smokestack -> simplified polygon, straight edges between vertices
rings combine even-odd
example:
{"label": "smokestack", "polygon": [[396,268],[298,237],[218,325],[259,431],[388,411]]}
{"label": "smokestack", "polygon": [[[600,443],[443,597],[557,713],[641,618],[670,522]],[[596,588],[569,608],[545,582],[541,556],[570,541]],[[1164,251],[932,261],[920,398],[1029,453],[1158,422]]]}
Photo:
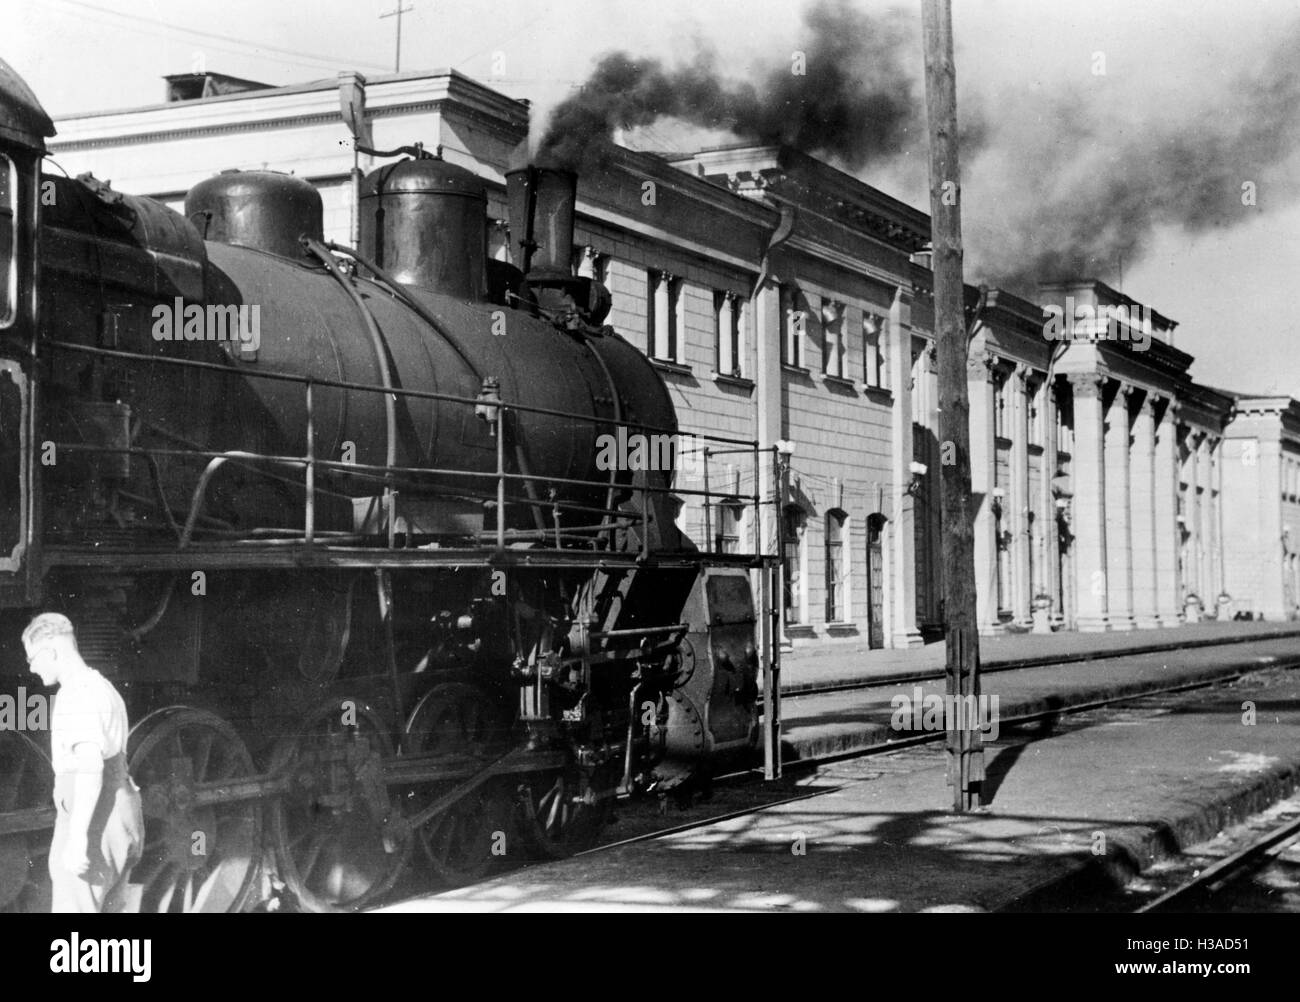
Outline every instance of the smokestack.
{"label": "smokestack", "polygon": [[575,173],[566,169],[538,167],[530,165],[506,173],[513,262],[524,274],[540,277],[569,277],[571,268],[577,178]]}

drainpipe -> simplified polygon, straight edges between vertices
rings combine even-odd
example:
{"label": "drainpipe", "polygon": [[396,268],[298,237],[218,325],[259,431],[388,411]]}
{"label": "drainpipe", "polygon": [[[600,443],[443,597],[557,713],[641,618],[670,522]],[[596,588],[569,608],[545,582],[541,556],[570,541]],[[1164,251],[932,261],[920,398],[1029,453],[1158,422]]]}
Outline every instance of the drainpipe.
{"label": "drainpipe", "polygon": [[366,78],[353,70],[339,73],[339,98],[341,115],[353,139],[353,164],[350,175],[352,195],[350,230],[350,244],[355,247],[360,247],[360,203],[362,183],[362,173],[359,166],[359,146],[373,147],[373,141],[369,124],[366,118]]}

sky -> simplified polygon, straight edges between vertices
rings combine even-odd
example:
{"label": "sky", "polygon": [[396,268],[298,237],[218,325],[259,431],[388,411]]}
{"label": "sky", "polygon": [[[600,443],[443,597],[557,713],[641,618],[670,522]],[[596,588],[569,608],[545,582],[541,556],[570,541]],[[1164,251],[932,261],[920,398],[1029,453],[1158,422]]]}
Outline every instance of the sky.
{"label": "sky", "polygon": [[[1290,86],[1300,87],[1300,44],[1299,0],[953,0],[960,116],[982,129],[983,143],[962,154],[968,280],[1047,253],[1040,238],[1063,232],[1084,241],[1130,226],[1142,239],[1102,240],[1093,275],[1121,289],[1179,322],[1176,345],[1198,357],[1191,372],[1201,382],[1250,392],[1300,395],[1300,315],[1289,309],[1300,266],[1300,104],[1289,104]],[[345,68],[376,75],[394,69],[395,17],[382,18],[399,0],[0,0],[0,56],[25,78],[52,116],[161,102],[164,75],[204,68],[278,85],[332,77]],[[492,0],[403,0],[402,70],[453,67],[512,96],[530,98],[538,120],[573,92],[609,50],[658,59],[671,69],[711,50],[718,72],[737,84],[758,79],[803,44],[803,0]],[[924,152],[915,150],[853,170],[864,181],[921,208],[927,208]],[[867,15],[882,15],[895,6],[919,27],[920,1],[844,0]],[[1235,189],[1246,180],[1256,186],[1255,205],[1240,205]],[[919,73],[919,43],[901,61]],[[651,134],[680,138],[670,123]]]}

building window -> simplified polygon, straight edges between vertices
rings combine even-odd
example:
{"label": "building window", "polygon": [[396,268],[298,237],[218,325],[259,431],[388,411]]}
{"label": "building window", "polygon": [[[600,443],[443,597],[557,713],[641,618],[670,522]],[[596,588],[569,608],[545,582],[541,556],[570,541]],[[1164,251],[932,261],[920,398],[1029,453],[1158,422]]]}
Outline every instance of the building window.
{"label": "building window", "polygon": [[715,551],[719,553],[734,554],[740,552],[741,525],[744,513],[744,506],[740,501],[731,498],[720,501],[716,509]]}
{"label": "building window", "polygon": [[722,376],[743,377],[743,338],[744,300],[733,292],[715,291],[714,296],[715,318],[715,353],[716,371]]}
{"label": "building window", "polygon": [[803,575],[803,536],[805,524],[805,512],[797,505],[786,505],[783,511],[784,573],[784,621],[788,626],[804,622],[802,595]]}
{"label": "building window", "polygon": [[1045,384],[1040,382],[1033,385],[1027,395],[1029,410],[1029,436],[1028,441],[1030,445],[1044,446],[1044,424],[1043,415],[1045,399]]}
{"label": "building window", "polygon": [[806,312],[802,307],[802,298],[793,286],[781,285],[780,302],[782,330],[781,349],[781,360],[783,364],[800,368],[804,368],[804,344],[806,328]]}
{"label": "building window", "polygon": [[8,326],[13,320],[17,299],[17,259],[15,198],[18,185],[14,165],[8,157],[0,154],[0,327]]}
{"label": "building window", "polygon": [[995,437],[1006,438],[1006,411],[1007,395],[1006,391],[1008,380],[1006,373],[999,372],[995,374],[994,385],[994,415]]}
{"label": "building window", "polygon": [[1055,418],[1056,446],[1059,454],[1072,454],[1073,448],[1073,399],[1071,393],[1067,392],[1055,391]]}
{"label": "building window", "polygon": [[826,514],[825,545],[826,601],[825,616],[828,623],[848,621],[849,616],[848,589],[849,585],[848,550],[845,544],[847,534],[847,514],[839,510],[832,510]]}
{"label": "building window", "polygon": [[864,313],[862,320],[863,344],[863,381],[866,386],[883,388],[886,384],[885,334],[887,322],[886,318],[870,313]]}
{"label": "building window", "polygon": [[844,373],[844,361],[845,349],[843,333],[843,325],[845,308],[843,302],[823,300],[821,311],[823,331],[823,371],[829,376],[842,377]]}
{"label": "building window", "polygon": [[681,332],[683,327],[681,315],[682,303],[682,280],[669,273],[651,269],[647,274],[647,328],[650,334],[651,356],[662,360],[674,362],[682,362]]}

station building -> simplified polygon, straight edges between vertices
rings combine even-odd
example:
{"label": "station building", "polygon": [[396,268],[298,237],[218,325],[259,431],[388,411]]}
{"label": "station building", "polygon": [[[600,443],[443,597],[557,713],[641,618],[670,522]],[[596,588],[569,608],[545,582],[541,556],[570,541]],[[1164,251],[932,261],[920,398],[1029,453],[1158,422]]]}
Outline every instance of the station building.
{"label": "station building", "polygon": [[1223,445],[1234,402],[1230,395],[1195,383],[1187,373],[1193,357],[1173,346],[1176,322],[1102,283],[1082,280],[1042,284],[1037,307],[995,289],[988,293],[972,338],[968,371],[970,404],[979,626],[986,633],[1031,626],[1036,604],[1056,626],[1088,632],[1169,626],[1220,615],[1224,588]]}
{"label": "station building", "polygon": [[[607,322],[652,359],[672,393],[682,430],[757,441],[763,456],[757,472],[745,456],[714,454],[679,477],[679,488],[726,490],[735,500],[705,507],[684,494],[680,522],[693,538],[721,550],[749,548],[756,532],[765,553],[784,549],[787,569],[781,604],[784,638],[797,644],[845,640],[871,647],[909,648],[941,634],[943,621],[938,483],[944,450],[939,438],[928,215],[794,149],[766,146],[737,146],[665,155],[619,148],[579,181],[574,268],[607,284],[615,304]],[[1233,398],[1193,383],[1186,373],[1192,358],[1172,347],[1173,322],[1149,311],[1122,323],[1074,324],[1067,342],[1045,337],[1044,306],[1142,309],[1099,282],[1046,285],[1037,304],[998,290],[969,290],[971,432],[979,627],[987,633],[1030,628],[1036,600],[1057,628],[1096,630],[1177,624],[1186,617],[1190,593],[1212,614],[1224,583],[1221,448]],[[373,148],[392,149],[417,142],[481,176],[489,186],[488,246],[495,258],[509,258],[504,177],[528,136],[529,106],[451,70],[270,87],[207,73],[168,77],[167,102],[144,108],[58,118],[50,152],[69,174],[91,171],[123,191],[154,196],[181,211],[187,189],[222,169],[272,169],[295,173],[318,187],[324,203],[326,237],[351,243],[354,152],[340,106],[364,92],[364,122]],[[355,164],[366,173],[385,161],[359,156]],[[757,492],[765,501],[757,515],[748,500]]]}
{"label": "station building", "polygon": [[1225,510],[1232,514],[1224,523],[1225,588],[1236,612],[1271,621],[1296,619],[1300,608],[1300,403],[1289,397],[1237,395],[1235,417],[1226,432],[1223,457]]}

